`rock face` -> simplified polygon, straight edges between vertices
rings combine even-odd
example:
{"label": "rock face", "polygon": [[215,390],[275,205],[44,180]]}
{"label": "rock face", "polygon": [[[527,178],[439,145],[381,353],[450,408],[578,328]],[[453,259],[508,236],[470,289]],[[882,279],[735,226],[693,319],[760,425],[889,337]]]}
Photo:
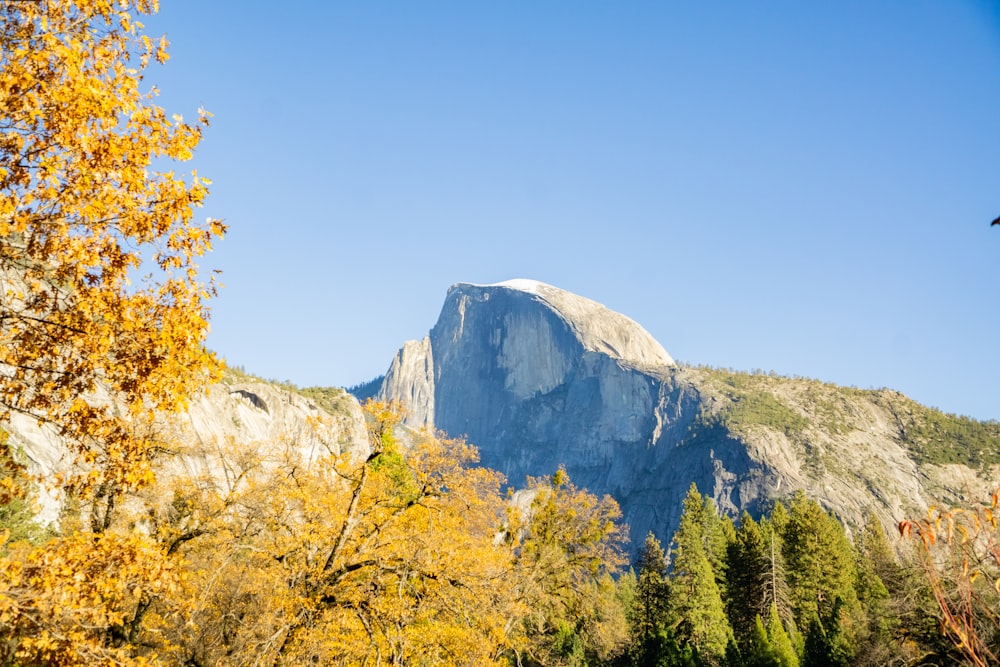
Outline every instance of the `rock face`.
{"label": "rock face", "polygon": [[748,469],[747,455],[733,442],[723,442],[705,458],[664,444],[678,440],[698,411],[698,391],[688,383],[676,380],[677,366],[663,347],[635,322],[595,302],[535,281],[516,280],[494,285],[457,284],[450,289],[437,324],[422,342],[403,345],[387,372],[379,398],[401,401],[407,408],[410,427],[432,426],[454,435],[464,435],[479,448],[483,465],[503,471],[512,485],[521,486],[527,476],[551,474],[562,464],[576,483],[598,493],[611,493],[621,502],[634,532],[676,524],[678,508],[669,500],[677,487],[682,494],[693,479],[705,490],[714,488],[717,475],[735,477]]}
{"label": "rock face", "polygon": [[[276,385],[244,377],[214,385],[192,400],[189,409],[166,427],[175,433],[186,454],[163,462],[165,471],[193,475],[203,472],[213,472],[214,450],[230,443],[249,448],[258,448],[281,442],[288,443],[311,457],[327,452],[339,453],[357,451],[360,456],[366,456],[369,448],[363,414],[357,401],[345,393],[337,411],[330,413],[320,408],[314,401]],[[72,459],[63,442],[53,430],[38,425],[37,421],[23,415],[15,415],[3,428],[9,433],[11,443],[24,453],[30,471],[47,479],[72,467]],[[60,500],[41,488],[39,502],[42,509],[39,518],[43,524],[54,521],[58,515]]]}
{"label": "rock face", "polygon": [[[668,541],[679,520],[682,499],[692,482],[731,516],[745,510],[757,515],[771,501],[801,489],[839,516],[849,527],[860,525],[872,511],[888,526],[923,509],[931,496],[956,496],[962,488],[985,487],[985,476],[963,466],[918,465],[902,442],[890,401],[871,395],[846,400],[836,391],[820,400],[822,383],[755,376],[752,400],[731,388],[709,370],[678,367],[660,344],[637,323],[590,300],[535,281],[517,280],[491,285],[457,284],[450,289],[437,323],[423,341],[406,343],[391,363],[378,397],[402,402],[408,410],[407,425],[435,427],[451,435],[463,435],[479,448],[483,465],[502,471],[512,485],[521,486],[527,476],[550,475],[562,464],[577,485],[618,499],[636,547],[648,530]],[[741,400],[741,407],[763,402],[780,406],[789,423],[758,424],[725,418]],[[838,415],[837,429],[828,426],[829,413]]]}

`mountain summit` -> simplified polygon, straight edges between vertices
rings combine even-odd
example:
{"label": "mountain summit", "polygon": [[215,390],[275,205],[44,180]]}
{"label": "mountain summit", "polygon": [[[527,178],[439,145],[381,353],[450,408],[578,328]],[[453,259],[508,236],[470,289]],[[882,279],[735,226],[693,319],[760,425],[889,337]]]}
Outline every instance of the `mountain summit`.
{"label": "mountain summit", "polygon": [[905,516],[923,511],[931,500],[954,498],[984,486],[1000,461],[999,426],[946,415],[915,403],[896,391],[850,389],[809,380],[678,366],[660,344],[636,322],[593,301],[537,281],[518,279],[490,285],[459,283],[449,289],[438,321],[424,340],[406,342],[392,361],[379,392],[380,398],[402,402],[410,427],[434,427],[453,435],[463,435],[479,448],[482,465],[503,471],[512,485],[521,486],[527,476],[549,475],[562,465],[578,485],[617,498],[636,541],[649,530],[668,540],[679,519],[683,497],[692,481],[726,513],[760,512],[772,501],[802,489],[851,526],[860,525],[871,512],[889,526]]}

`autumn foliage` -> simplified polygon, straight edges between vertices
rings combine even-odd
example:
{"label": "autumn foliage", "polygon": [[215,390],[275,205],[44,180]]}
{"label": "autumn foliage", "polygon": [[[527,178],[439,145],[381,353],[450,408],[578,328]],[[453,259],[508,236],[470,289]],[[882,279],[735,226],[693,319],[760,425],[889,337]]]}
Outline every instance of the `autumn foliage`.
{"label": "autumn foliage", "polygon": [[145,36],[137,17],[156,9],[155,1],[49,0],[0,3],[0,338],[0,419],[21,412],[53,425],[75,448],[81,472],[64,483],[76,493],[103,497],[142,485],[150,480],[150,458],[158,443],[136,425],[150,420],[155,411],[181,408],[190,392],[214,373],[216,361],[202,346],[207,330],[206,299],[214,290],[198,273],[196,261],[226,229],[218,220],[196,221],[193,213],[207,195],[207,181],[193,172],[185,178],[172,172],[172,163],[190,159],[208,119],[205,113],[193,124],[168,114],[155,103],[157,91],[142,80],[151,63],[166,61],[166,42]]}
{"label": "autumn foliage", "polygon": [[949,636],[968,664],[983,667],[1000,663],[1000,534],[998,530],[1000,490],[993,492],[988,503],[955,508],[931,507],[925,519],[901,521],[899,527],[902,537],[917,542],[922,565],[940,613],[942,631]]}

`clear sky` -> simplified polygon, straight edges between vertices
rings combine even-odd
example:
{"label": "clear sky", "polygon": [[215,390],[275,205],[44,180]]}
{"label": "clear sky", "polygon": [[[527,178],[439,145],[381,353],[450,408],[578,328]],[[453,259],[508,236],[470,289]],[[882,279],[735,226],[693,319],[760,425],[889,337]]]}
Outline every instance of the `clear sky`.
{"label": "clear sky", "polygon": [[935,407],[980,418],[1000,419],[1000,228],[988,225],[1000,212],[1000,3],[990,0],[789,2],[547,1],[220,2],[161,0],[161,12],[146,25],[171,41],[171,61],[149,73],[168,112],[193,116],[201,104],[216,115],[191,166],[215,181],[204,214],[227,219],[231,232],[204,264],[222,270],[223,291],[213,305],[211,347],[253,373],[306,385],[351,385],[383,373],[403,340],[423,337],[437,320],[447,289],[456,282],[491,283],[517,277],[538,279],[598,301],[640,322],[679,361],[748,370],[757,368],[866,388],[888,386]]}

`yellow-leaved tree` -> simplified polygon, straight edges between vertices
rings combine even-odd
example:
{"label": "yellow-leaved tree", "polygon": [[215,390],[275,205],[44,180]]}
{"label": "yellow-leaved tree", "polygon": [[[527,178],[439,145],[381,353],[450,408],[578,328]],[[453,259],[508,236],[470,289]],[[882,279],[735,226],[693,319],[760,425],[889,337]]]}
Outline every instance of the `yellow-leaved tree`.
{"label": "yellow-leaved tree", "polygon": [[153,512],[153,537],[183,557],[185,575],[182,587],[170,596],[158,596],[147,618],[147,633],[139,639],[170,664],[225,665],[375,664],[392,665],[499,665],[523,610],[517,605],[511,551],[496,542],[504,510],[500,473],[475,466],[477,451],[465,442],[422,431],[404,446],[393,433],[399,418],[385,403],[367,405],[372,452],[368,457],[326,451],[304,452],[293,442],[222,446],[212,458],[212,466],[226,471],[203,479],[165,481],[169,490],[157,494],[163,501]]}
{"label": "yellow-leaved tree", "polygon": [[[142,664],[134,645],[152,600],[177,587],[176,564],[160,543],[126,526],[113,526],[114,511],[123,496],[152,482],[154,454],[164,448],[153,426],[154,416],[181,409],[194,389],[217,374],[217,360],[202,347],[207,330],[206,300],[214,293],[213,283],[200,277],[196,261],[226,229],[220,221],[195,222],[194,211],[207,195],[207,181],[193,173],[184,178],[170,170],[173,163],[190,159],[207,119],[203,112],[194,124],[169,116],[155,103],[156,91],[142,80],[148,65],[166,60],[166,42],[144,36],[138,17],[156,11],[156,0],[48,0],[0,2],[0,423],[21,414],[48,425],[67,442],[73,470],[57,481],[59,491],[79,504],[82,522],[63,526],[62,535],[41,544],[13,543],[9,532],[0,527],[0,663],[26,665]],[[26,487],[10,475],[0,491],[0,502],[10,502]]]}
{"label": "yellow-leaved tree", "polygon": [[0,420],[20,412],[54,425],[74,448],[83,472],[64,481],[74,493],[105,499],[149,481],[152,444],[139,425],[155,412],[181,408],[192,389],[216,370],[215,359],[202,347],[207,330],[206,299],[213,294],[213,284],[199,276],[196,261],[226,229],[219,220],[195,221],[194,210],[205,199],[207,181],[194,173],[184,178],[169,170],[173,162],[190,159],[207,121],[203,111],[195,124],[168,114],[155,103],[157,91],[142,81],[150,61],[166,61],[166,40],[152,41],[136,17],[156,10],[156,0],[46,0],[44,2],[0,2]]}

